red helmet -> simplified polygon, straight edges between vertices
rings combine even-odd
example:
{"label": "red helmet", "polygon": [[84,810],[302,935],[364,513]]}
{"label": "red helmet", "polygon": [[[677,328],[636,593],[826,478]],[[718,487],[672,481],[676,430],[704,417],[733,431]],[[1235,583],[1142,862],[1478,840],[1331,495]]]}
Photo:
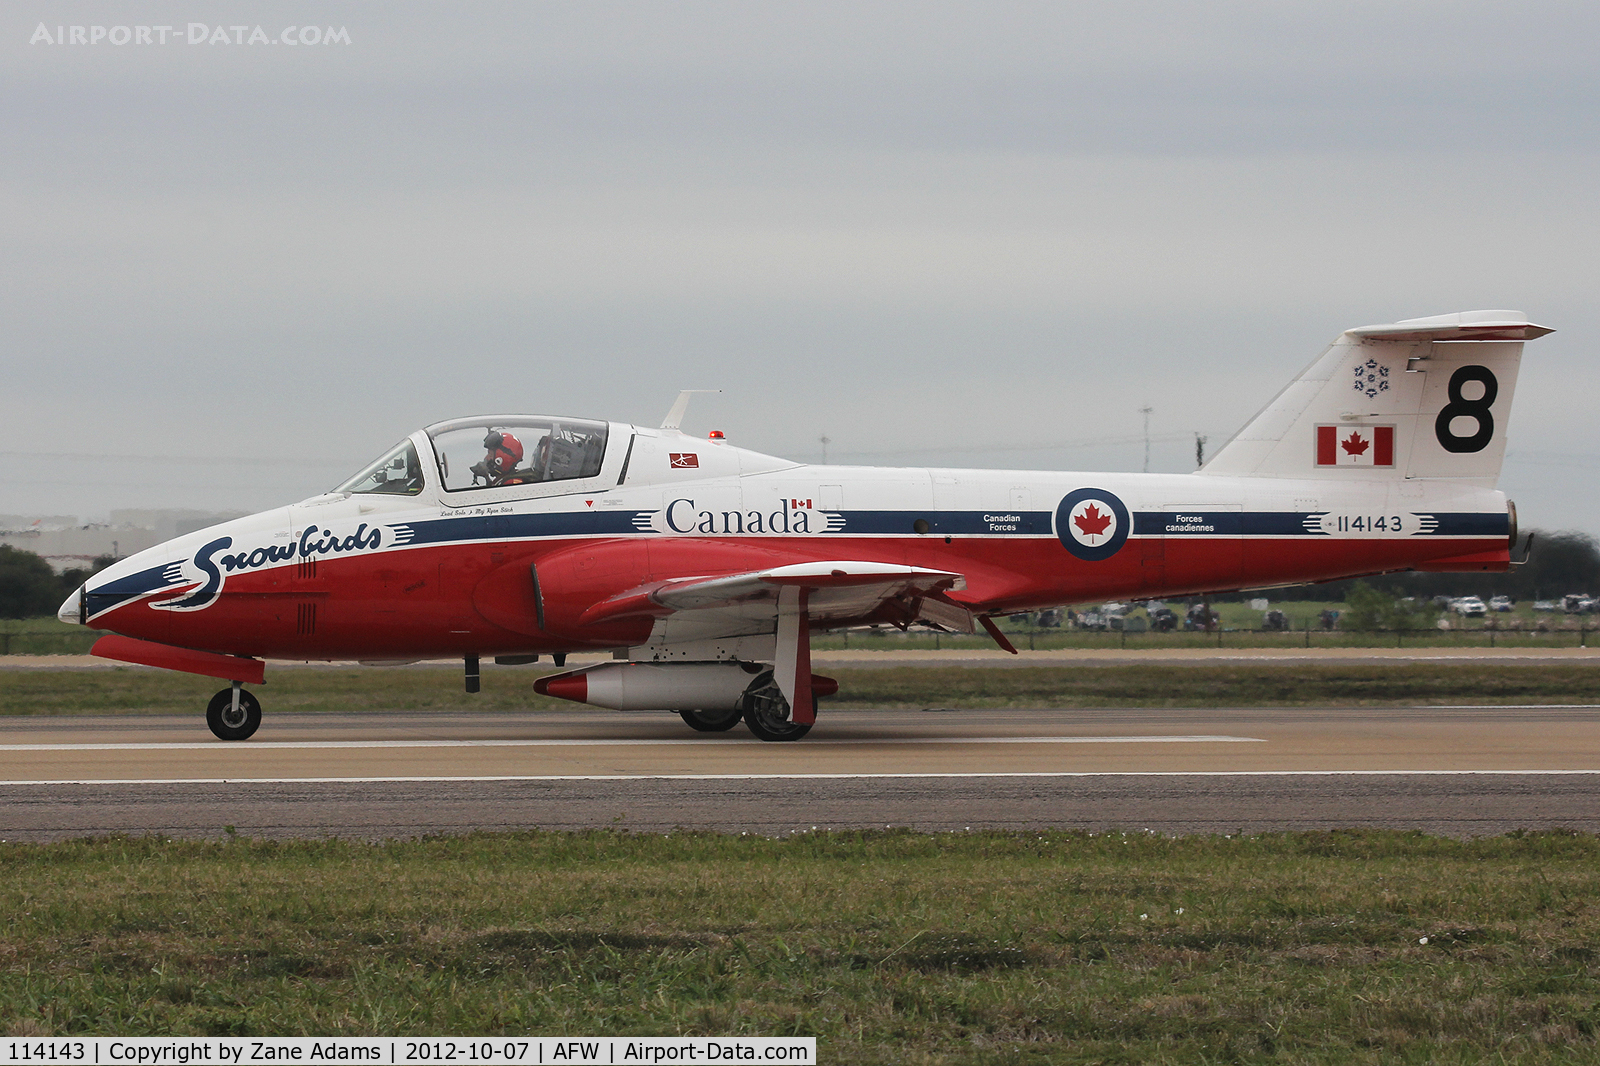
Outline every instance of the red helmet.
{"label": "red helmet", "polygon": [[491,479],[506,477],[524,457],[524,450],[520,441],[514,436],[501,430],[491,429],[483,441],[487,452],[484,465]]}

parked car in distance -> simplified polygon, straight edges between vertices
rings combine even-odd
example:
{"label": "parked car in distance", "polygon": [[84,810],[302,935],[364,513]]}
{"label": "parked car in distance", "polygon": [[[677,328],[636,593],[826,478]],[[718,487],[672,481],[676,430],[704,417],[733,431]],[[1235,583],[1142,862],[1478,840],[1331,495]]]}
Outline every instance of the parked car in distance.
{"label": "parked car in distance", "polygon": [[1514,611],[1515,602],[1505,595],[1497,595],[1492,597],[1489,603],[1489,608],[1493,611],[1502,613]]}
{"label": "parked car in distance", "polygon": [[1452,605],[1452,611],[1464,617],[1481,617],[1487,615],[1489,609],[1478,596],[1465,596],[1455,600]]}
{"label": "parked car in distance", "polygon": [[1561,609],[1567,614],[1586,613],[1594,612],[1597,601],[1585,594],[1568,594],[1561,599]]}
{"label": "parked car in distance", "polygon": [[1164,605],[1157,607],[1150,612],[1151,628],[1157,631],[1165,632],[1174,630],[1179,622],[1178,617],[1174,611]]}
{"label": "parked car in distance", "polygon": [[1533,605],[1533,611],[1546,613],[1558,611],[1560,608],[1557,602],[1552,600],[1536,600]]}

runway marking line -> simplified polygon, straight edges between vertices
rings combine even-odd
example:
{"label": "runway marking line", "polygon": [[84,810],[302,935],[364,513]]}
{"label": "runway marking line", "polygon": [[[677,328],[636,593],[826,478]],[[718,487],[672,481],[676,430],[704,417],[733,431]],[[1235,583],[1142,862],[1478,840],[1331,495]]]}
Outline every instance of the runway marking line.
{"label": "runway marking line", "polygon": [[117,779],[79,779],[0,781],[0,788],[71,785],[173,785],[363,783],[588,782],[661,781],[855,780],[860,779],[1141,778],[1196,777],[1200,778],[1414,776],[1600,776],[1600,769],[1422,770],[1351,770],[1156,771],[1070,771],[1000,772],[666,774],[436,776],[260,778]]}
{"label": "runway marking line", "polygon": [[[195,750],[243,752],[319,748],[363,749],[492,747],[688,746],[765,746],[768,742],[753,739],[676,739],[574,738],[568,739],[326,741],[267,741],[249,745],[236,742],[152,742],[49,744],[0,744],[0,751],[76,751]],[[805,748],[894,744],[1086,744],[1117,743],[1266,743],[1262,738],[1230,736],[1193,735],[1189,736],[1101,736],[862,738],[819,739],[807,743]]]}
{"label": "runway marking line", "polygon": [[1600,703],[1422,703],[1417,706],[1411,707],[1411,711],[1593,711],[1600,708]]}

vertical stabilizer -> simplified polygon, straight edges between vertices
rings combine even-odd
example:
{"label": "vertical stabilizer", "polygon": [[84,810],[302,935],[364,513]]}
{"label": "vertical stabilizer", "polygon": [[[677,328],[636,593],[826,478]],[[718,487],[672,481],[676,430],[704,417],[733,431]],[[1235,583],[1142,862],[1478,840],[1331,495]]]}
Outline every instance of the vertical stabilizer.
{"label": "vertical stabilizer", "polygon": [[1524,342],[1553,331],[1530,322],[1520,311],[1475,311],[1352,329],[1343,334],[1206,464],[1201,473],[1299,478],[1434,478],[1471,481],[1492,489],[1499,474],[1505,448],[1507,424]]}

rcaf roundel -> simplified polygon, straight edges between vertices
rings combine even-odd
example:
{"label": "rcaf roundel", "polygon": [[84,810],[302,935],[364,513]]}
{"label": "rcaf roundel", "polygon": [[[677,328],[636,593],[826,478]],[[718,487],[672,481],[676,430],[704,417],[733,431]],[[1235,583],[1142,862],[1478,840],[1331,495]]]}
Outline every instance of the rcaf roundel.
{"label": "rcaf roundel", "polygon": [[1341,425],[1317,425],[1316,430],[1316,466],[1353,466],[1394,467],[1394,425],[1361,425],[1345,424]]}
{"label": "rcaf roundel", "polygon": [[1086,561],[1097,561],[1109,558],[1121,548],[1131,531],[1131,520],[1127,508],[1117,496],[1103,489],[1083,488],[1066,495],[1056,509],[1056,531],[1064,547],[1075,556]]}

